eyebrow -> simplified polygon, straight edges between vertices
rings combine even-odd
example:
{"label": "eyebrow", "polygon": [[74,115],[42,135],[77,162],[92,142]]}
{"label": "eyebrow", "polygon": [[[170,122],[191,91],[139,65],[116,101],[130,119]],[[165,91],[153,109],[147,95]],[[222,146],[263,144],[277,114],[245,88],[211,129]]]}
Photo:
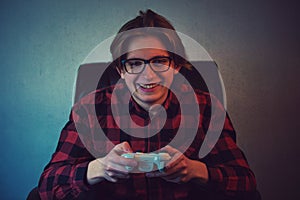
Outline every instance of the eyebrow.
{"label": "eyebrow", "polygon": [[170,57],[170,55],[157,55],[155,56],[154,56],[148,59],[138,58],[140,57],[135,57],[129,58],[130,57],[125,58],[128,60],[131,59],[135,59],[148,60],[155,58],[164,57]]}

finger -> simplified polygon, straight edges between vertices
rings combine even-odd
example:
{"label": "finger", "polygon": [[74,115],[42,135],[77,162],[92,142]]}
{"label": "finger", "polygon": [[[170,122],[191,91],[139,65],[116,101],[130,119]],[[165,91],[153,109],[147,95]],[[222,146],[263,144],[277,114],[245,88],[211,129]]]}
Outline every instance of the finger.
{"label": "finger", "polygon": [[175,165],[176,163],[181,161],[182,156],[184,156],[183,153],[182,153],[176,149],[172,147],[169,145],[166,146],[161,149],[161,151],[169,153],[170,157],[171,155],[171,161],[170,159],[167,163],[167,165]]}
{"label": "finger", "polygon": [[176,179],[178,177],[184,177],[186,173],[186,169],[183,167],[179,165],[175,167],[170,169],[165,172],[165,176],[163,176],[164,178],[172,180],[172,179]]}
{"label": "finger", "polygon": [[171,160],[167,162],[165,166],[166,170],[168,170],[176,166],[177,165],[179,165],[183,160],[184,162],[184,156],[182,155],[177,155],[173,156]]}
{"label": "finger", "polygon": [[175,183],[181,183],[182,181],[182,177],[178,177],[180,176],[176,177],[162,177],[164,180]]}
{"label": "finger", "polygon": [[166,152],[170,154],[171,156],[177,153],[178,152],[180,152],[178,150],[174,148],[169,145],[167,145],[161,149],[162,152]]}
{"label": "finger", "polygon": [[115,171],[108,171],[107,174],[111,177],[115,179],[127,179],[131,176],[129,174],[119,173],[121,172]]}
{"label": "finger", "polygon": [[111,182],[115,182],[113,183],[117,182],[117,178],[113,178],[112,176],[109,175],[113,175],[107,172],[105,172],[105,179]]}
{"label": "finger", "polygon": [[187,168],[188,167],[187,165],[187,161],[185,157],[183,156],[181,156],[180,159],[177,160],[169,165],[167,165],[165,171],[169,174],[171,174],[177,171],[180,171]]}
{"label": "finger", "polygon": [[167,175],[165,172],[161,171],[153,171],[155,172],[150,172],[146,173],[146,176],[150,178],[155,177],[163,177]]}
{"label": "finger", "polygon": [[150,178],[160,177],[167,181],[177,183],[181,182],[182,176],[180,173],[176,173],[171,175],[166,174],[165,172],[149,172],[151,173],[146,173],[146,176]]}
{"label": "finger", "polygon": [[127,170],[125,170],[125,167],[121,167],[121,166],[111,161],[111,158],[106,158],[108,159],[96,159],[97,163],[98,161],[102,167],[104,171],[112,171],[110,170],[123,171],[125,174]]}
{"label": "finger", "polygon": [[109,165],[105,167],[105,171],[110,172],[116,172],[124,174],[129,174],[130,172],[130,170],[124,166],[113,165]]}
{"label": "finger", "polygon": [[186,163],[183,161],[181,164],[177,165],[170,169],[166,171],[166,176],[162,177],[165,179],[171,180],[175,180],[178,181],[178,177],[180,178],[180,182],[185,182],[189,180],[188,175],[188,171]]}
{"label": "finger", "polygon": [[127,175],[120,174],[116,174],[112,177],[114,178],[121,179],[129,179],[130,177],[131,176],[127,174]]}
{"label": "finger", "polygon": [[136,167],[138,164],[136,160],[134,159],[129,158],[125,158],[121,156],[114,156],[116,157],[112,157],[108,159],[109,161],[110,162],[114,164],[114,165],[118,165],[122,168],[131,167]]}

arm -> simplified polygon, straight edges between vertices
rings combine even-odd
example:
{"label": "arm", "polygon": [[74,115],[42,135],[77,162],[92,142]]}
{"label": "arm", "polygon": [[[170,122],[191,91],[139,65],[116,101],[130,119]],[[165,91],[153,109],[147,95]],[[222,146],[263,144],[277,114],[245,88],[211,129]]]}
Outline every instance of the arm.
{"label": "arm", "polygon": [[129,171],[126,167],[127,166],[132,167],[136,167],[137,163],[136,161],[132,159],[128,159],[121,156],[124,153],[128,153],[132,152],[132,150],[128,142],[124,142],[117,145],[104,157],[96,159],[90,162],[88,166],[87,173],[87,182],[92,185],[101,182],[105,179],[108,181],[115,183],[119,181],[119,180],[126,179],[130,178]]}
{"label": "arm", "polygon": [[229,118],[228,119],[228,115],[225,120],[224,127],[221,135],[217,143],[210,153],[202,161],[206,163],[209,175],[209,183],[210,187],[218,191],[222,191],[229,195],[235,195],[250,192],[256,191],[256,182],[254,174],[250,168],[244,154],[241,150],[237,145],[235,139],[235,132]]}
{"label": "arm", "polygon": [[[192,160],[177,150],[169,146],[162,149],[170,154],[172,158],[163,172],[152,172],[147,174],[148,177],[161,177],[167,181],[175,183],[183,183],[192,182],[202,187],[205,187],[210,190],[230,196],[247,195],[247,193],[256,191],[256,181],[253,173],[250,168],[242,151],[237,146],[232,135],[230,137],[228,130],[224,129],[223,132],[213,150],[203,159]],[[229,122],[226,118],[225,126]]]}
{"label": "arm", "polygon": [[41,199],[60,199],[69,198],[73,199],[77,197],[81,192],[89,189],[88,185],[85,178],[88,164],[93,158],[90,154],[85,148],[81,142],[75,127],[75,126],[71,116],[70,120],[63,129],[61,133],[58,145],[55,152],[52,156],[52,158],[48,165],[45,167],[44,171],[41,176],[39,183],[39,191]]}
{"label": "arm", "polygon": [[[93,150],[94,143],[91,131],[91,125],[86,110],[83,106],[74,106],[73,111],[67,124],[62,130],[57,148],[49,164],[45,168],[41,176],[39,184],[39,192],[42,199],[76,199],[82,192],[90,190],[95,183],[105,184],[105,180],[112,182],[116,182],[119,179],[129,178],[128,171],[124,166],[135,166],[136,162],[133,160],[121,157],[122,153],[132,152],[131,148],[127,142],[116,145],[106,156],[103,149]],[[105,156],[95,159],[88,150],[89,149]],[[101,141],[102,146],[95,142],[95,145],[105,148],[105,141]],[[78,129],[85,132],[84,137],[81,133],[80,138],[77,129]],[[90,146],[87,149],[85,145]]]}
{"label": "arm", "polygon": [[[209,119],[214,121],[212,129],[214,131],[218,131],[216,126],[221,125],[222,128],[220,137],[215,145],[208,155],[200,160],[205,163],[207,167],[209,175],[209,180],[208,185],[210,189],[224,193],[230,196],[237,196],[240,194],[247,194],[248,192],[252,192],[256,190],[256,182],[254,174],[250,168],[246,158],[244,154],[241,149],[237,146],[236,141],[236,133],[234,129],[231,121],[227,113],[226,114],[224,108],[222,105],[214,96],[210,96],[210,100],[204,110],[203,115],[203,123],[204,131],[208,129],[209,122],[208,124]],[[216,110],[215,114],[211,114],[211,106],[214,105]],[[222,120],[222,113],[225,114],[225,120]]]}
{"label": "arm", "polygon": [[[218,112],[215,113],[214,116],[210,117],[210,105],[206,97],[206,101],[202,97],[201,106],[202,106],[200,110],[202,111],[200,118],[202,120],[200,123],[198,136],[194,141],[188,151],[183,154],[177,150],[171,147],[167,147],[163,150],[168,152],[173,157],[163,173],[158,172],[156,173],[148,174],[149,177],[154,177],[159,176],[168,181],[178,183],[184,183],[188,182],[199,183],[203,186],[204,184],[208,190],[213,191],[231,196],[235,196],[242,193],[252,192],[256,190],[256,183],[254,175],[249,166],[243,153],[236,144],[235,137],[235,132],[228,116],[226,115],[225,121],[219,119],[221,115],[219,112],[223,109],[220,104],[216,103]],[[210,120],[214,120],[217,122],[222,122],[222,126],[223,128],[220,136],[217,142],[207,156],[201,159],[198,158],[198,154],[201,144],[205,136],[204,132],[207,130]]]}
{"label": "arm", "polygon": [[175,183],[186,183],[192,180],[201,184],[205,184],[207,183],[209,178],[208,175],[208,171],[206,165],[202,162],[195,160],[190,159],[176,149],[168,145],[167,146],[161,149],[161,151],[166,152],[170,155],[172,159],[169,161],[162,172],[151,172],[146,174],[147,177],[161,177],[167,181]]}

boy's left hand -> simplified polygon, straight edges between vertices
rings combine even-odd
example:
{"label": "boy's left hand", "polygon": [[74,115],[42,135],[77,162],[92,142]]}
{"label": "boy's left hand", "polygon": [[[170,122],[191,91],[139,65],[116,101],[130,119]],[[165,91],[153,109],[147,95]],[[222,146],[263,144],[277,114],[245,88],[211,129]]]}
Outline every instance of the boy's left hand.
{"label": "boy's left hand", "polygon": [[186,156],[176,149],[170,146],[167,146],[162,149],[161,150],[168,153],[171,157],[171,159],[166,165],[166,166],[162,172],[158,171],[146,173],[147,178],[148,177],[160,177],[167,181],[175,183],[185,183],[190,181],[191,179],[198,178],[203,182],[207,182],[208,178],[208,172],[205,164],[199,161],[189,159]]}

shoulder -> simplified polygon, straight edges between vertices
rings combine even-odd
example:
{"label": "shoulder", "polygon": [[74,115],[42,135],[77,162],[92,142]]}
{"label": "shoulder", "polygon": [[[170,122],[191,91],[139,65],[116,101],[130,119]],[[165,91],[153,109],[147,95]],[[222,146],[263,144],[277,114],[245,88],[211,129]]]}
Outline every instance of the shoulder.
{"label": "shoulder", "polygon": [[195,100],[193,99],[196,99],[198,103],[199,104],[206,104],[210,103],[210,98],[215,98],[214,96],[209,93],[201,90],[192,88],[189,84],[182,84],[180,85],[178,87],[178,85],[172,89],[171,88],[172,92],[176,95],[176,98],[184,103],[188,103]]}
{"label": "shoulder", "polygon": [[90,105],[103,104],[107,104],[111,102],[111,100],[113,92],[114,92],[119,95],[124,95],[129,92],[125,85],[123,82],[113,85],[99,89],[93,91],[89,93],[83,97],[75,104],[74,103],[74,107],[85,107]]}
{"label": "shoulder", "polygon": [[173,101],[177,101],[180,106],[191,107],[195,108],[195,105],[199,107],[201,113],[209,117],[209,116],[220,113],[223,115],[226,111],[222,100],[220,100],[213,94],[199,89],[195,89],[190,86],[191,85],[185,84],[181,84],[180,87],[177,87],[176,90],[172,90],[172,94],[173,93],[175,97]]}

